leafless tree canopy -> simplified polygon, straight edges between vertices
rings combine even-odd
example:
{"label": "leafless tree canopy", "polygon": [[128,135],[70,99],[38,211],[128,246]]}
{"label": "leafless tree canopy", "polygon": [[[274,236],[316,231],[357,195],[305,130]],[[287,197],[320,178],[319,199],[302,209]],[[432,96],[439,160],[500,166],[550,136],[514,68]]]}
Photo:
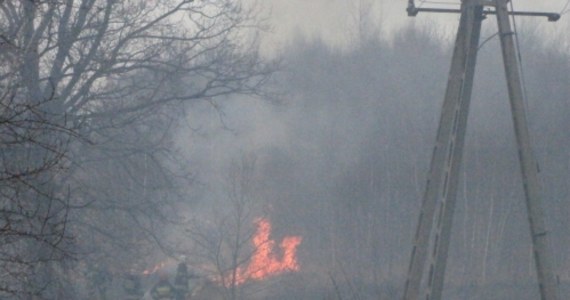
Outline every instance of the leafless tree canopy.
{"label": "leafless tree canopy", "polygon": [[[260,59],[255,31],[261,29],[254,11],[243,7],[239,1],[221,0],[194,1],[182,0],[125,1],[107,0],[57,0],[37,1],[21,0],[17,1],[0,1],[0,182],[0,214],[0,266],[4,277],[0,282],[18,282],[23,285],[0,286],[12,295],[37,294],[66,297],[55,290],[54,280],[47,280],[44,273],[72,276],[74,271],[59,264],[48,265],[49,260],[59,261],[66,257],[93,257],[84,261],[100,260],[111,253],[108,263],[121,261],[120,250],[143,244],[169,248],[161,242],[160,223],[177,221],[174,206],[180,187],[189,184],[190,172],[174,151],[172,134],[189,101],[208,101],[214,105],[221,97],[237,94],[258,94],[274,68]],[[35,261],[47,262],[39,267],[31,267]]]}
{"label": "leafless tree canopy", "polygon": [[224,170],[223,181],[219,184],[222,191],[218,206],[226,209],[216,209],[213,220],[209,221],[197,219],[186,228],[188,240],[193,247],[185,249],[190,253],[184,253],[201,262],[194,265],[204,265],[203,271],[207,276],[207,281],[202,283],[201,294],[209,293],[209,289],[214,289],[220,294],[218,297],[229,300],[245,299],[252,293],[251,286],[242,282],[240,269],[245,269],[256,249],[251,245],[255,232],[254,223],[255,219],[261,216],[259,196],[256,192],[257,185],[256,178],[256,156],[252,153],[244,154],[237,159],[232,160],[228,168]]}

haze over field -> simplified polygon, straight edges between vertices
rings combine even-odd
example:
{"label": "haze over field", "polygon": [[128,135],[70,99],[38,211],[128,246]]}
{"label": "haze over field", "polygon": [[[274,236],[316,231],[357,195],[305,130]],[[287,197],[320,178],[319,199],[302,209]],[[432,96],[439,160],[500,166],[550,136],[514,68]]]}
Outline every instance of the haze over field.
{"label": "haze over field", "polygon": [[[448,76],[458,15],[422,14],[412,19],[405,14],[406,1],[340,0],[263,0],[250,12],[253,0],[245,0],[243,8],[236,0],[109,1],[77,0],[65,2],[0,1],[0,254],[0,299],[119,299],[134,291],[128,287],[133,277],[141,281],[136,289],[148,298],[161,277],[174,281],[179,263],[186,263],[193,276],[186,282],[194,300],[319,299],[400,299],[403,290]],[[484,22],[478,60],[468,125],[443,299],[539,299],[518,157],[495,19],[490,15]],[[517,36],[520,44],[528,120],[538,167],[548,231],[561,295],[570,295],[570,184],[570,101],[570,49],[566,32],[570,26],[570,13],[565,13],[557,24],[544,19],[517,18]],[[547,1],[513,0],[516,10],[560,11],[570,9],[566,0]],[[423,7],[457,7],[458,1],[423,1]]]}

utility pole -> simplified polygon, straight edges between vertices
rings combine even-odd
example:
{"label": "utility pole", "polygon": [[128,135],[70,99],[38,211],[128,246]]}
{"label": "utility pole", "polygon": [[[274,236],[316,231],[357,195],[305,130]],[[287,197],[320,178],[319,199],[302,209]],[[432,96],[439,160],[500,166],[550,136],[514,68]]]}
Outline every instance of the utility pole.
{"label": "utility pole", "polygon": [[[407,11],[409,16],[416,16],[419,12],[456,13],[461,14],[448,81],[435,143],[418,222],[403,296],[403,300],[441,300],[454,211],[455,207],[458,181],[462,158],[468,114],[471,97],[482,22],[488,14],[495,14],[497,18],[513,119],[514,124],[533,247],[534,258],[537,271],[539,288],[542,300],[558,300],[557,288],[552,270],[540,194],[536,164],[532,152],[523,101],[523,91],[516,56],[515,45],[509,15],[545,16],[551,21],[559,20],[560,15],[551,13],[529,12],[509,12],[507,6],[508,0],[462,0],[460,10],[446,9],[416,8],[413,0],[409,0]],[[425,272],[426,263],[429,264],[426,281],[422,282]],[[495,10],[483,10],[492,6]],[[422,286],[425,290],[422,296]]]}

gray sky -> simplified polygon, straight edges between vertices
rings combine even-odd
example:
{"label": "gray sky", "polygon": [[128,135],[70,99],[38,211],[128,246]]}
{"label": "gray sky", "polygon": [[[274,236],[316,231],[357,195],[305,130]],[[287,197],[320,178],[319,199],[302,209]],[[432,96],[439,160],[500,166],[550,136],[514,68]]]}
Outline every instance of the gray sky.
{"label": "gray sky", "polygon": [[[256,2],[271,11],[271,23],[274,31],[267,35],[264,47],[279,51],[296,32],[301,32],[311,37],[318,37],[332,44],[339,45],[346,45],[352,41],[356,31],[356,22],[359,4],[371,7],[369,17],[372,27],[381,28],[384,37],[389,39],[394,30],[410,24],[415,26],[436,28],[441,34],[453,37],[459,16],[455,15],[433,14],[421,14],[415,18],[408,18],[405,11],[407,0],[261,0]],[[559,12],[563,9],[568,0],[513,0],[516,10]],[[562,22],[550,23],[545,20],[538,23],[542,31],[549,32],[554,32],[563,30],[569,27],[570,14],[566,14]],[[443,5],[426,2],[422,7],[445,7],[449,8],[458,7],[460,0],[434,0],[433,2],[446,2],[450,5]],[[416,0],[416,6],[420,5],[422,1]]]}

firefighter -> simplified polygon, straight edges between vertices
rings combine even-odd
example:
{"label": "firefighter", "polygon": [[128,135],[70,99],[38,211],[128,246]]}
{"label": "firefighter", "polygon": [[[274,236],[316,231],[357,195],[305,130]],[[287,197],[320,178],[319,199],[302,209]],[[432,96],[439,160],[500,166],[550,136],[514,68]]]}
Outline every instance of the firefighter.
{"label": "firefighter", "polygon": [[188,296],[190,292],[189,283],[191,277],[188,271],[187,265],[183,262],[178,265],[177,269],[177,273],[174,282],[174,287],[176,291],[176,300],[185,300],[187,296]]}
{"label": "firefighter", "polygon": [[144,294],[142,287],[140,278],[132,273],[128,273],[127,275],[126,273],[125,279],[123,283],[123,287],[125,294],[125,299],[128,300],[139,300],[143,298]]}
{"label": "firefighter", "polygon": [[173,300],[175,296],[175,291],[174,287],[170,283],[168,279],[168,275],[165,273],[161,273],[159,279],[159,280],[156,285],[152,288],[150,292],[151,296],[154,300]]}

